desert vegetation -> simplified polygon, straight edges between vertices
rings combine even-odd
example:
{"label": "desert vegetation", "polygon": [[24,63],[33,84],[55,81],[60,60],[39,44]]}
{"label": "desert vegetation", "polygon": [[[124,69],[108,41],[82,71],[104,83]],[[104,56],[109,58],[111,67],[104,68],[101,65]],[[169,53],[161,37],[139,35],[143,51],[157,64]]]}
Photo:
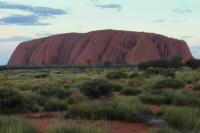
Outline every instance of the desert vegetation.
{"label": "desert vegetation", "polygon": [[[41,132],[35,123],[31,123],[33,115],[39,119],[44,119],[51,117],[52,120],[57,116],[40,115],[43,113],[52,113],[59,112],[64,120],[83,121],[91,121],[94,123],[100,121],[104,121],[105,125],[110,121],[117,121],[131,123],[139,123],[148,127],[148,133],[196,133],[200,132],[200,75],[199,62],[195,60],[188,61],[186,64],[182,64],[178,59],[171,61],[158,61],[141,64],[139,67],[135,66],[106,65],[96,66],[81,66],[77,67],[57,66],[36,67],[20,66],[15,67],[7,66],[1,68],[0,75],[0,113],[2,117],[0,117],[0,132],[5,133],[37,133]],[[64,123],[55,124],[50,128],[45,130],[45,133],[109,133],[111,129],[108,124],[102,128],[95,124],[84,126],[77,124],[71,126]]]}

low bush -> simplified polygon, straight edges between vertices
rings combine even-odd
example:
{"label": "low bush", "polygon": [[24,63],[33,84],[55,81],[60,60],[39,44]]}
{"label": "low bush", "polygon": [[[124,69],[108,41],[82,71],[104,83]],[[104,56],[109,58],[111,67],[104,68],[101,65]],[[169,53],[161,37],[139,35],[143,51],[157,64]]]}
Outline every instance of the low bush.
{"label": "low bush", "polygon": [[50,86],[46,85],[42,85],[40,86],[34,86],[32,89],[32,91],[38,93],[43,96],[48,97],[54,97],[62,99],[68,96],[69,95],[69,91],[68,93],[67,89],[60,87]]}
{"label": "low bush", "polygon": [[90,97],[95,97],[97,98],[101,96],[107,96],[111,95],[111,94],[114,90],[114,85],[107,80],[103,79],[93,79],[95,80],[91,80],[84,83],[80,85],[80,91],[84,93],[86,95]]}
{"label": "low bush", "polygon": [[23,96],[26,100],[27,102],[28,100],[29,105],[28,103],[26,107],[32,112],[36,112],[39,111],[39,105],[43,105],[44,101],[44,98],[38,94],[34,93],[30,91],[24,91],[26,92],[21,92],[21,96],[22,94]]}
{"label": "low bush", "polygon": [[75,93],[69,96],[67,100],[69,104],[76,104],[86,101],[88,101],[88,98],[86,96],[79,92],[78,92],[76,93]]}
{"label": "low bush", "polygon": [[62,111],[67,109],[67,103],[66,102],[56,98],[49,98],[45,104],[44,106],[44,110],[47,111]]}
{"label": "low bush", "polygon": [[186,107],[188,108],[184,107],[170,107],[166,109],[165,108],[162,118],[166,120],[169,124],[175,128],[180,129],[182,131],[194,130],[200,129],[200,122],[199,124],[200,116],[200,110],[196,108]]}
{"label": "low bush", "polygon": [[143,104],[139,101],[135,99],[131,98],[118,97],[120,98],[116,98],[111,101],[107,102],[102,101],[90,102],[86,102],[76,105],[74,105],[69,108],[69,112],[68,116],[72,118],[77,118],[96,119],[100,119],[105,118],[111,120],[120,120],[137,122],[146,120],[146,110]]}
{"label": "low bush", "polygon": [[193,69],[196,69],[200,67],[200,60],[196,59],[192,59],[186,62],[186,66],[187,66]]}
{"label": "low bush", "polygon": [[113,80],[116,80],[124,78],[128,78],[128,76],[125,72],[117,71],[113,71],[115,72],[110,72],[106,74],[106,78]]}
{"label": "low bush", "polygon": [[194,86],[194,90],[199,91],[200,91],[200,81],[199,81],[195,83]]}
{"label": "low bush", "polygon": [[172,103],[172,99],[170,95],[166,94],[155,94],[145,93],[141,95],[140,94],[139,98],[143,103],[156,104],[171,104]]}
{"label": "low bush", "polygon": [[27,102],[26,100],[17,90],[13,88],[14,89],[8,88],[0,88],[0,113],[14,113],[25,112],[29,110],[26,108],[28,103],[27,104],[28,100]]}
{"label": "low bush", "polygon": [[124,88],[121,92],[121,94],[125,95],[129,95],[127,96],[131,95],[134,96],[139,94],[143,91],[141,89],[130,87],[126,88]]}
{"label": "low bush", "polygon": [[165,88],[170,89],[177,89],[183,87],[184,87],[184,83],[181,81],[176,79],[170,78],[166,78],[168,79],[164,79],[155,83],[152,87],[152,89],[161,89]]}
{"label": "low bush", "polygon": [[0,133],[39,133],[39,132],[36,128],[36,127],[31,124],[31,123],[26,120],[21,119],[16,117],[0,117]]}
{"label": "low bush", "polygon": [[162,75],[170,77],[175,77],[176,71],[175,73],[175,69],[169,69],[171,68],[166,69],[160,68],[148,68],[145,70],[146,74],[151,75]]}
{"label": "low bush", "polygon": [[200,105],[200,94],[198,93],[191,92],[185,91],[179,91],[171,93],[172,98],[173,96],[172,104],[180,106],[194,106],[199,107]]}
{"label": "low bush", "polygon": [[140,73],[134,72],[130,74],[129,77],[130,78],[136,78],[142,75],[138,74]]}

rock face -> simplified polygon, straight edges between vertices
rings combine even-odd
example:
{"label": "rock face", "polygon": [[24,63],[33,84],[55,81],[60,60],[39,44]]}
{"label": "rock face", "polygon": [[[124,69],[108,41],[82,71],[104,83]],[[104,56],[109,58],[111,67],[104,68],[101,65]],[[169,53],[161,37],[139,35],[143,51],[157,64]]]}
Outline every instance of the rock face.
{"label": "rock face", "polygon": [[87,64],[88,60],[90,60],[92,64],[102,64],[107,61],[117,64],[138,64],[144,62],[153,60],[166,59],[170,59],[177,56],[182,56],[185,62],[186,61],[193,58],[189,49],[185,41],[175,39],[166,37],[161,35],[151,33],[135,32],[124,31],[108,30],[104,30],[100,31],[95,31],[87,33],[69,33],[51,36],[49,37],[23,42],[17,47],[10,59],[8,63],[9,65],[30,64],[38,65],[49,64]]}

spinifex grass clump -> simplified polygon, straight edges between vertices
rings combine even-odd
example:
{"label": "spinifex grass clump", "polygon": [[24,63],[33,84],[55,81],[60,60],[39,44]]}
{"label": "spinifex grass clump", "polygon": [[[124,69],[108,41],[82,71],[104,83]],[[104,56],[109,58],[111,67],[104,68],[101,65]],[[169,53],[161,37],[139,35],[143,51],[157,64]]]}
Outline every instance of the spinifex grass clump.
{"label": "spinifex grass clump", "polygon": [[25,112],[29,110],[27,107],[29,101],[28,101],[21,95],[17,89],[5,88],[0,88],[0,113],[14,113]]}
{"label": "spinifex grass clump", "polygon": [[136,122],[145,121],[146,119],[146,110],[144,106],[141,102],[136,99],[132,98],[120,97],[118,98],[116,98],[111,101],[106,101],[86,102],[76,105],[74,105],[69,108],[69,112],[68,117],[74,118],[81,117],[79,118],[90,119],[100,119],[105,118],[111,120],[116,120],[131,121]]}
{"label": "spinifex grass clump", "polygon": [[69,126],[65,126],[67,125],[60,123],[62,124],[57,124],[54,126],[48,129],[47,133],[109,133],[108,128],[106,126],[102,127],[97,127],[94,125],[83,125]]}
{"label": "spinifex grass clump", "polygon": [[115,86],[107,80],[103,79],[93,79],[95,80],[91,80],[84,83],[80,85],[80,89],[82,93],[83,92],[86,96],[92,97],[96,97],[97,98],[101,96],[109,96],[114,90],[114,88]]}
{"label": "spinifex grass clump", "polygon": [[169,124],[175,128],[176,128],[182,131],[199,130],[200,130],[200,110],[198,108],[184,107],[171,107],[164,110],[163,119],[165,119],[168,123]]}
{"label": "spinifex grass clump", "polygon": [[125,78],[128,78],[128,74],[124,73],[126,72],[117,71],[113,71],[115,72],[110,72],[106,74],[106,78],[114,80]]}
{"label": "spinifex grass clump", "polygon": [[19,118],[15,117],[0,117],[0,133],[39,133],[39,132],[31,123]]}
{"label": "spinifex grass clump", "polygon": [[168,79],[164,79],[155,83],[152,87],[152,89],[162,89],[166,88],[171,89],[178,89],[184,87],[184,83],[182,81],[172,78],[166,78]]}

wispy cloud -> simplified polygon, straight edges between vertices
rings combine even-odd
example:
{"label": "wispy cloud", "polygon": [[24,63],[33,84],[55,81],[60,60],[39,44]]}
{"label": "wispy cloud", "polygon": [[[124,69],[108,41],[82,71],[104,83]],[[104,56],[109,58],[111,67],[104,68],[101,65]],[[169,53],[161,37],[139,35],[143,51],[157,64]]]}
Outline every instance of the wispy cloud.
{"label": "wispy cloud", "polygon": [[122,5],[118,4],[97,4],[94,6],[102,9],[114,9],[120,12],[122,9]]}
{"label": "wispy cloud", "polygon": [[191,9],[187,8],[184,9],[178,8],[174,9],[173,8],[173,12],[175,12],[181,14],[191,13],[193,11]]}
{"label": "wispy cloud", "polygon": [[4,38],[0,38],[0,42],[16,42],[25,41],[33,39],[33,38],[26,36],[10,36],[12,37]]}
{"label": "wispy cloud", "polygon": [[43,23],[39,22],[39,17],[35,15],[11,15],[7,17],[5,17],[0,19],[0,25],[16,24],[19,25],[50,25],[47,23]]}
{"label": "wispy cloud", "polygon": [[0,4],[0,10],[4,9],[8,10],[12,10],[14,13],[14,10],[18,10],[31,13],[29,15],[13,14],[9,16],[1,18],[0,19],[0,24],[9,24],[26,25],[48,25],[48,23],[43,23],[39,22],[40,19],[44,19],[49,17],[53,17],[58,15],[62,15],[69,14],[69,12],[62,9],[57,9],[48,7],[44,7],[38,6],[38,7],[26,5],[11,3],[1,1]]}
{"label": "wispy cloud", "polygon": [[164,19],[157,19],[152,22],[154,23],[162,23],[167,21]]}
{"label": "wispy cloud", "polygon": [[186,36],[181,36],[180,39],[189,39],[193,37],[189,35],[184,35]]}

